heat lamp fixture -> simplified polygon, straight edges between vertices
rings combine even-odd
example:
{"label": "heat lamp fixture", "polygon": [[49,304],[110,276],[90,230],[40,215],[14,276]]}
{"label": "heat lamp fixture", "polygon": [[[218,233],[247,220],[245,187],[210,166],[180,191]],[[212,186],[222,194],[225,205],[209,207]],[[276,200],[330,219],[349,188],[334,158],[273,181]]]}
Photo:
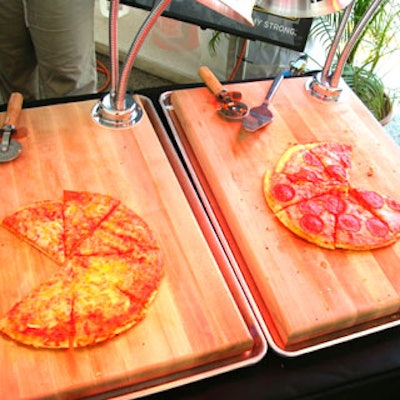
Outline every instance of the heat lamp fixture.
{"label": "heat lamp fixture", "polygon": [[[253,25],[252,15],[253,7],[257,6],[271,13],[285,17],[306,18],[311,18],[333,13],[345,9],[343,17],[321,73],[316,75],[308,86],[311,94],[323,100],[338,100],[342,90],[339,86],[341,74],[350,52],[366,25],[373,15],[382,0],[372,0],[370,7],[355,28],[336,65],[336,69],[332,71],[333,60],[354,4],[356,0],[218,0],[195,0],[199,3],[237,22]],[[120,77],[119,68],[117,27],[119,4],[119,0],[110,0],[109,31],[111,74],[110,92],[98,102],[92,112],[93,119],[104,126],[114,128],[125,128],[135,125],[141,120],[143,112],[140,106],[127,91],[128,80],[134,61],[144,41],[158,18],[170,4],[172,0],[155,0],[153,8],[141,26],[133,41],[129,50]]]}

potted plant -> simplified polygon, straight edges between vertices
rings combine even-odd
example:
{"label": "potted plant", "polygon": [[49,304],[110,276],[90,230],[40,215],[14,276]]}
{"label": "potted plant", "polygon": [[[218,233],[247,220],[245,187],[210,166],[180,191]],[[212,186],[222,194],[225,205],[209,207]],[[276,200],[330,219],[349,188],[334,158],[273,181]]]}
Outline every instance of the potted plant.
{"label": "potted plant", "polygon": [[[381,78],[378,74],[378,68],[379,62],[393,52],[397,51],[394,41],[396,34],[400,28],[400,3],[396,0],[382,0],[375,13],[359,37],[351,51],[341,77],[353,90],[381,123],[384,124],[390,116],[394,101],[397,96],[397,90],[390,91],[386,90]],[[332,44],[336,32],[342,19],[344,11],[320,17],[315,20],[311,34],[320,39],[324,47],[328,50]],[[347,43],[355,27],[370,5],[371,0],[356,0],[341,40],[343,44]],[[338,57],[343,46],[338,45]]]}

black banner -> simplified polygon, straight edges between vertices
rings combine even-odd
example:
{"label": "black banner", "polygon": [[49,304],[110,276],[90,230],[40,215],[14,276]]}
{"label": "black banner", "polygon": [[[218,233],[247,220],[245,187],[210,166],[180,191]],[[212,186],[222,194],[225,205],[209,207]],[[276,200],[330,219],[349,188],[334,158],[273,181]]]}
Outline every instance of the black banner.
{"label": "black banner", "polygon": [[[193,0],[173,0],[162,16],[164,16],[199,26],[205,29],[208,28],[218,31],[229,33],[244,38],[266,42],[301,52],[303,51],[305,46],[312,21],[312,19],[294,19],[282,17],[270,14],[255,6],[253,13],[254,28],[233,21],[202,5]],[[127,5],[148,10],[152,9],[155,0],[124,0],[120,3]]]}

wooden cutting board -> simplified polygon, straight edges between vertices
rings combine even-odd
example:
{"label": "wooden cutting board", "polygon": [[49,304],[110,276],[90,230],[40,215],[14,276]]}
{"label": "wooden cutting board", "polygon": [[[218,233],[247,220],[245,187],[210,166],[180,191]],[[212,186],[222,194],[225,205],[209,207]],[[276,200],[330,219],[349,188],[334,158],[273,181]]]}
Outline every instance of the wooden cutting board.
{"label": "wooden cutting board", "polygon": [[[95,102],[87,101],[23,110],[18,123],[20,141],[23,147],[22,155],[15,161],[0,165],[0,219],[25,204],[44,199],[60,199],[64,189],[90,191],[111,194],[133,209],[147,221],[157,237],[161,247],[165,273],[159,292],[144,321],[120,336],[101,345],[77,350],[38,350],[20,345],[0,335],[0,398],[5,399],[78,398],[129,385],[146,387],[147,383],[161,377],[167,382],[185,371],[185,377],[190,379],[190,369],[251,352],[254,340],[203,235],[146,113],[140,124],[125,130],[105,129],[91,120],[91,111]],[[4,314],[11,306],[36,285],[55,271],[57,267],[38,251],[19,240],[5,230],[0,228],[0,315]]]}
{"label": "wooden cutting board", "polygon": [[[262,188],[263,177],[266,170],[273,167],[283,152],[293,144],[330,140],[353,145],[351,180],[354,186],[371,188],[400,200],[400,149],[349,89],[345,88],[339,103],[323,102],[311,96],[306,88],[310,78],[285,79],[270,105],[275,118],[272,123],[253,134],[248,134],[241,130],[241,123],[223,120],[216,112],[216,100],[206,88],[175,91],[170,95],[182,142],[203,186],[213,209],[235,254],[275,342],[280,349],[294,351],[309,345],[362,330],[359,324],[374,325],[376,320],[397,313],[400,306],[400,243],[375,251],[334,251],[322,249],[297,237],[280,224],[266,204]],[[245,102],[251,107],[261,104],[272,81],[262,81],[230,85],[230,89],[241,91]]]}

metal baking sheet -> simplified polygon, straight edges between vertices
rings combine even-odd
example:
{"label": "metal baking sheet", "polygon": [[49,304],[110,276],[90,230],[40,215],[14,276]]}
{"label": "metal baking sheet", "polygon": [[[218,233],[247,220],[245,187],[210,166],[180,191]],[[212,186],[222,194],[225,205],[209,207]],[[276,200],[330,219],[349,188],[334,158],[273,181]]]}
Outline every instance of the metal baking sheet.
{"label": "metal baking sheet", "polygon": [[257,286],[252,280],[251,274],[249,274],[246,262],[240,252],[231,233],[228,225],[219,209],[218,203],[214,197],[206,179],[186,138],[183,126],[182,126],[171,102],[171,91],[162,94],[159,100],[172,133],[174,142],[187,170],[210,220],[228,257],[243,288],[253,307],[259,307],[255,314],[259,320],[270,347],[279,354],[286,357],[296,357],[330,347],[385,330],[400,325],[399,315],[395,314],[364,324],[355,326],[350,329],[338,331],[331,335],[327,335],[322,339],[301,343],[294,349],[287,350],[282,346],[273,320],[270,315],[266,305],[259,298]]}

